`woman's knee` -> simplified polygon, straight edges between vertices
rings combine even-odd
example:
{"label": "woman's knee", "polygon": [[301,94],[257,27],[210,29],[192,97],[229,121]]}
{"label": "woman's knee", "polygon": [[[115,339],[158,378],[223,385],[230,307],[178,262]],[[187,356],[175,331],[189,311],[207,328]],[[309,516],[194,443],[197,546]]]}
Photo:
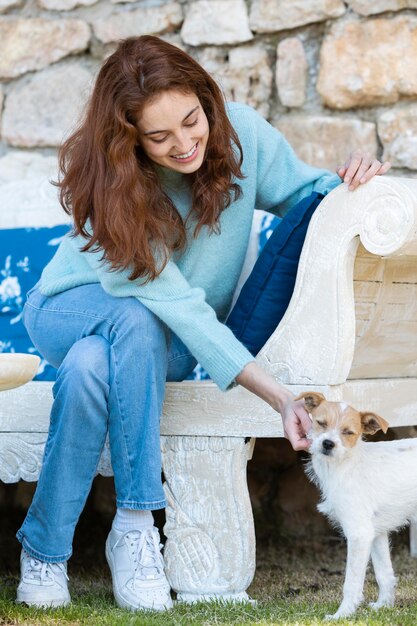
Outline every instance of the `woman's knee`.
{"label": "woman's knee", "polygon": [[69,350],[57,371],[57,382],[65,379],[67,382],[75,384],[78,388],[96,383],[107,386],[109,385],[110,371],[109,361],[110,359],[110,345],[108,340],[99,335],[92,335],[83,338],[75,342]]}
{"label": "woman's knee", "polygon": [[51,412],[49,437],[45,455],[51,450],[52,442],[59,447],[65,441],[65,447],[83,450],[83,454],[87,453],[95,457],[100,454],[106,435],[108,427],[109,369],[109,342],[100,335],[90,335],[79,340],[71,347],[58,370],[56,381],[53,387],[53,393],[54,401]]}

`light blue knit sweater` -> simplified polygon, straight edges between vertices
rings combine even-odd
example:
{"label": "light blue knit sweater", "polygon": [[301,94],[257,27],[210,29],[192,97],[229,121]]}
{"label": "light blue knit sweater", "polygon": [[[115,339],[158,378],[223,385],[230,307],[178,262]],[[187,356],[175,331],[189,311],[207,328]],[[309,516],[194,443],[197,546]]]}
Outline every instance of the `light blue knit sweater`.
{"label": "light blue knit sweater", "polygon": [[[129,271],[110,272],[108,265],[100,261],[101,253],[81,253],[80,249],[85,243],[85,239],[66,237],[53,258],[41,275],[41,290],[44,295],[50,296],[80,285],[100,282],[105,291],[116,297],[134,296],[150,309],[178,335],[221,389],[225,390],[253,357],[224,324],[242,267],[247,249],[254,209],[262,209],[281,216],[299,200],[314,191],[326,194],[341,182],[338,176],[327,171],[311,167],[300,161],[282,135],[252,109],[246,105],[231,103],[228,107],[230,118],[242,144],[244,158],[243,171],[246,178],[238,181],[244,194],[220,215],[221,234],[210,234],[204,226],[197,239],[192,238],[195,222],[189,220],[189,243],[183,256],[174,255],[159,277],[146,285],[141,285],[141,280],[128,281]],[[161,183],[183,217],[187,217],[190,207],[190,193],[183,181],[183,175],[160,167]]]}

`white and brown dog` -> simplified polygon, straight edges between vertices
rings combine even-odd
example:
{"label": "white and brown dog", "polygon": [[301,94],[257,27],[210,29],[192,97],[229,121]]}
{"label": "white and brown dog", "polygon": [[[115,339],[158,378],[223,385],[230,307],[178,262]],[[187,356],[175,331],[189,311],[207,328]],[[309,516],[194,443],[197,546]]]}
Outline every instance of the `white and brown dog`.
{"label": "white and brown dog", "polygon": [[405,525],[417,517],[417,438],[378,442],[363,442],[362,434],[372,434],[381,428],[385,433],[389,425],[382,417],[370,412],[360,412],[343,402],[328,402],[321,393],[307,392],[300,395],[312,419],[312,428],[308,436],[312,441],[310,451],[312,457],[306,472],[321,490],[322,500],[317,508],[341,528],[347,540],[347,561],[342,603],[335,614],[327,617],[336,619],[352,615],[363,600],[363,588],[367,564],[371,556],[379,591],[378,600],[370,605],[376,609],[393,605],[396,580],[390,558],[388,533]]}

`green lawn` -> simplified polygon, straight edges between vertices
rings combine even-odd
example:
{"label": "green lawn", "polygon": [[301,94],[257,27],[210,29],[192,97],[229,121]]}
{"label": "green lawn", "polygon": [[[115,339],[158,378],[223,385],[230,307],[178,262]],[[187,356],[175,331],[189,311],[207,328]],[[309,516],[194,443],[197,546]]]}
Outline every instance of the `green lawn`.
{"label": "green lawn", "polygon": [[[325,624],[324,618],[327,613],[334,612],[340,599],[344,572],[345,546],[341,541],[331,539],[321,542],[311,543],[299,542],[268,549],[264,547],[258,549],[258,561],[256,577],[249,591],[252,597],[257,600],[257,605],[241,604],[236,605],[202,604],[191,606],[178,604],[172,611],[162,614],[133,614],[115,607],[112,597],[110,578],[106,568],[102,566],[90,573],[77,566],[73,572],[69,566],[71,590],[73,601],[69,608],[42,611],[14,605],[15,588],[17,583],[17,572],[0,576],[0,624],[38,625],[51,625],[134,626],[207,626],[252,624],[256,626],[277,625],[296,625],[301,626]],[[338,624],[350,623],[375,626],[415,626],[417,622],[417,560],[409,557],[404,534],[395,539],[393,548],[394,566],[399,579],[395,609],[374,612],[364,605],[352,620],[340,620]],[[368,573],[366,591],[367,602],[376,598],[376,588],[372,574]]]}

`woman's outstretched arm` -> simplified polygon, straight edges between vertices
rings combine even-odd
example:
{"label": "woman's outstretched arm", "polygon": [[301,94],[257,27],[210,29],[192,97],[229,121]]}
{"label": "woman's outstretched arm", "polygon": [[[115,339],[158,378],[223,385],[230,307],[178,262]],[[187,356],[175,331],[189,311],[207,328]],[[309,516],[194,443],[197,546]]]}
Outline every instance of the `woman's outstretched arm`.
{"label": "woman's outstretched arm", "polygon": [[261,368],[254,360],[246,365],[242,371],[236,378],[236,382],[258,396],[265,401],[274,409],[279,412],[282,418],[285,436],[290,442],[294,450],[307,450],[311,442],[305,437],[311,426],[311,420],[304,406],[304,400],[299,400],[295,401],[292,393]]}

